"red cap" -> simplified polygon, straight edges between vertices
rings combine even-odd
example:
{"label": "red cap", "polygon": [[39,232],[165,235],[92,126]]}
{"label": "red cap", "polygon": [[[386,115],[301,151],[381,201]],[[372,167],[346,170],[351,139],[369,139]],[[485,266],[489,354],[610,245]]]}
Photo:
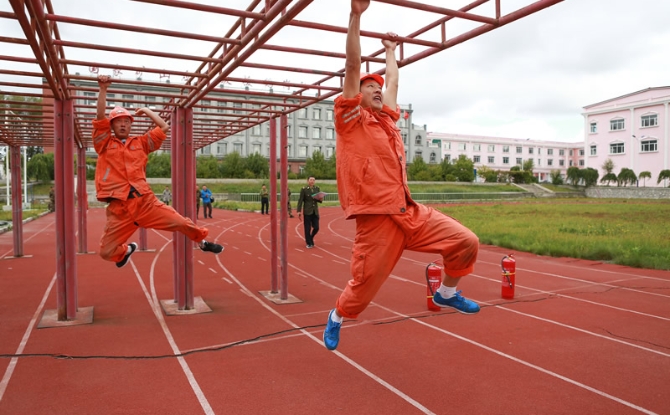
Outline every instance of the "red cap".
{"label": "red cap", "polygon": [[370,79],[374,80],[376,82],[381,86],[379,87],[383,87],[384,83],[384,80],[381,75],[376,74],[372,73],[374,74],[362,74],[360,78],[360,83],[362,84],[365,80]]}

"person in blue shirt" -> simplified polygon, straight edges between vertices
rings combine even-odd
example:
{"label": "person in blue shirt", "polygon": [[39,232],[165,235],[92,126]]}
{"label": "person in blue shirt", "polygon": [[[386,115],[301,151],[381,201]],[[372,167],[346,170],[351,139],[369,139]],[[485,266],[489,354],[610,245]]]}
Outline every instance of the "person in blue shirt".
{"label": "person in blue shirt", "polygon": [[203,203],[203,210],[204,218],[212,218],[212,192],[208,189],[206,185],[202,185],[201,196]]}

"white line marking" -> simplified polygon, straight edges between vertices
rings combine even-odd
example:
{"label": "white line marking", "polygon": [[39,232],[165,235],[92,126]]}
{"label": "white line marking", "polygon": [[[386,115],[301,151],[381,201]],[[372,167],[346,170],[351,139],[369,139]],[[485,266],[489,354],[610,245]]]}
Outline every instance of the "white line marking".
{"label": "white line marking", "polygon": [[210,267],[209,270],[214,273],[215,273],[216,275],[217,271]]}
{"label": "white line marking", "polygon": [[[15,353],[14,354],[18,355],[22,354],[33,330],[38,318],[42,313],[44,306],[57,279],[57,273],[55,273],[51,281],[44,294],[42,299],[35,312],[29,324]],[[0,402],[1,402],[7,387],[18,361],[18,357],[13,357],[10,362],[0,383]]]}

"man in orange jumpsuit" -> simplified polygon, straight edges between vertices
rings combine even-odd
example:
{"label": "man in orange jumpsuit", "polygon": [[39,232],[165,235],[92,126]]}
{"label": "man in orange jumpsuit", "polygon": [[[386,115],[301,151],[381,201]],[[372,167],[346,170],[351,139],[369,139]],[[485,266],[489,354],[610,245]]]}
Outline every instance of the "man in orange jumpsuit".
{"label": "man in orange jumpsuit", "polygon": [[159,149],[169,128],[166,122],[148,108],[136,109],[135,116],[146,115],[158,126],[141,136],[130,136],[131,125],[135,118],[124,108],[116,107],[110,112],[109,118],[105,117],[107,88],[112,83],[108,75],[99,75],[98,80],[100,91],[98,98],[96,118],[93,122],[93,138],[95,150],[99,155],[96,168],[95,182],[98,200],[109,203],[106,210],[107,221],[100,244],[100,254],[103,259],[115,262],[117,267],[123,267],[137,248],[137,243],[125,244],[129,237],[140,227],[177,232],[181,232],[193,241],[198,242],[201,250],[218,254],[224,249],[221,245],[204,241],[209,230],[197,226],[189,219],[183,217],[172,208],[159,201],[155,196],[147,182],[145,172],[149,153]]}
{"label": "man in orange jumpsuit", "polygon": [[453,308],[465,314],[477,313],[480,308],[476,303],[463,297],[456,288],[460,278],[472,272],[477,257],[479,241],[473,233],[454,219],[412,200],[407,185],[403,142],[396,123],[400,117],[397,99],[399,71],[395,56],[396,35],[389,32],[389,38],[382,41],[386,56],[386,91],[382,93],[384,79],[378,74],[361,75],[360,19],[371,0],[352,0],[346,47],[346,62],[343,94],[335,99],[335,126],[337,134],[337,181],[339,198],[347,219],[356,219],[356,234],[352,251],[351,267],[352,277],[329,314],[323,337],[325,346],[330,350],[337,349],[342,318],[355,318],[367,307],[390,274],[405,249],[421,252],[438,253],[443,257],[445,277],[433,300],[438,306]]}

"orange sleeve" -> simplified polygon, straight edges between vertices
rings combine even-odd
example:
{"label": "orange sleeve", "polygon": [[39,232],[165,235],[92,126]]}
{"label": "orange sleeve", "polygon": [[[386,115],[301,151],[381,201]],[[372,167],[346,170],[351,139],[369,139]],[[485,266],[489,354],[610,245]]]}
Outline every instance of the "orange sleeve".
{"label": "orange sleeve", "polygon": [[153,152],[159,149],[166,138],[167,137],[160,127],[157,126],[153,129],[147,133],[141,136],[141,141],[144,148],[147,153]]}
{"label": "orange sleeve", "polygon": [[110,120],[107,118],[100,120],[93,120],[93,130],[92,137],[96,153],[101,154],[106,147],[107,143],[111,137],[111,127]]}
{"label": "orange sleeve", "polygon": [[346,133],[354,129],[362,120],[362,109],[360,105],[362,98],[362,92],[351,98],[345,98],[341,95],[336,98],[334,102],[334,108],[335,128],[338,134]]}

